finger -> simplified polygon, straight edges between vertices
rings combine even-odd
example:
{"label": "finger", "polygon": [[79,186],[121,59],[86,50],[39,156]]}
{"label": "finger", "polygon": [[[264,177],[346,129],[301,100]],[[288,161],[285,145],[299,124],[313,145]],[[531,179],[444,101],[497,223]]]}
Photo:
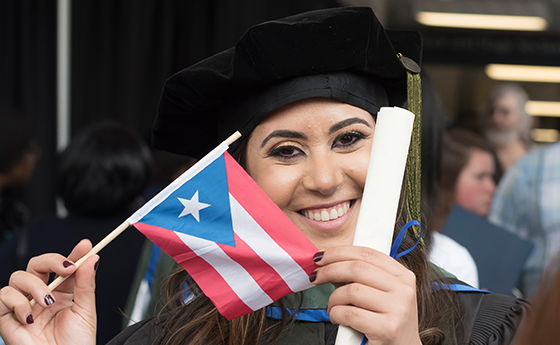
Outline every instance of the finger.
{"label": "finger", "polygon": [[10,287],[15,290],[26,299],[26,300],[29,305],[30,299],[26,296],[31,296],[37,303],[43,307],[48,307],[54,304],[56,301],[46,284],[41,278],[28,272],[20,271],[15,271],[10,278]]}
{"label": "finger", "polygon": [[387,322],[384,317],[379,315],[354,306],[334,306],[329,314],[330,320],[333,324],[348,326],[365,335],[371,341],[383,339],[396,339],[396,326],[391,325],[391,322]]}
{"label": "finger", "polygon": [[[381,252],[371,248],[358,246],[340,246],[329,248],[322,252],[322,256],[317,253],[314,259],[318,266],[324,266],[334,262],[343,261],[349,261],[358,260],[367,262],[394,275],[398,276],[404,273],[407,269],[394,259],[387,255]],[[320,261],[316,259],[320,257]]]}
{"label": "finger", "polygon": [[[18,321],[23,324],[32,324],[34,321],[32,314],[32,308],[27,298],[14,288],[8,286],[0,289],[0,319],[4,322],[8,319],[16,320],[12,317],[14,312]],[[8,320],[6,321],[10,322],[12,321]]]}
{"label": "finger", "polygon": [[78,313],[88,322],[95,327],[96,314],[95,297],[95,277],[99,259],[99,255],[94,255],[86,260],[76,272],[74,279],[74,303],[72,307],[72,310]]}
{"label": "finger", "polygon": [[356,260],[350,261],[335,262],[319,268],[310,275],[310,281],[317,285],[328,283],[358,283],[373,287],[382,291],[389,291],[395,286],[402,284],[399,278],[376,266],[364,261]]}
{"label": "finger", "polygon": [[364,309],[349,305],[342,305],[331,308],[330,316],[331,323],[341,325],[348,326],[365,335],[369,340],[368,344],[388,343],[419,344],[418,327],[416,308],[412,308],[409,313],[403,316],[395,315],[388,315],[377,313],[373,313]]}
{"label": "finger", "polygon": [[35,257],[30,260],[27,267],[27,272],[41,279],[44,283],[48,282],[50,272],[51,273],[56,273],[57,275],[61,275],[65,276],[70,275],[76,270],[74,263],[63,256],[59,254],[43,254],[43,255]]}
{"label": "finger", "polygon": [[337,325],[342,325],[351,327],[358,331],[363,333],[368,330],[368,326],[371,327],[374,314],[364,309],[350,305],[335,305],[330,309],[329,314],[330,322]]}
{"label": "finger", "polygon": [[[87,238],[79,242],[73,249],[71,253],[68,255],[67,262],[71,263],[72,262],[76,263],[91,250],[92,246],[91,242]],[[65,281],[62,282],[59,287],[56,288],[57,291],[65,292],[69,293],[73,292],[74,284],[74,277],[70,274],[58,274],[63,277],[67,277]]]}
{"label": "finger", "polygon": [[87,239],[83,239],[74,247],[72,251],[68,257],[68,259],[74,262],[78,261],[78,260],[86,254],[92,249],[92,245],[90,241]]}
{"label": "finger", "polygon": [[379,313],[385,313],[391,310],[391,307],[394,305],[390,294],[358,283],[354,283],[345,285],[338,288],[330,295],[327,310],[330,315],[330,310],[333,306],[342,305],[352,305],[360,308]]}

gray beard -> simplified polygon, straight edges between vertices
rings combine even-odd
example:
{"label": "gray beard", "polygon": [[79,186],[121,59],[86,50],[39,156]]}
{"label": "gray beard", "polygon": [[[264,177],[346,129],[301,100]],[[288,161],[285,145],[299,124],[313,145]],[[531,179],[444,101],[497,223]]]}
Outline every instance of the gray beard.
{"label": "gray beard", "polygon": [[492,146],[503,146],[517,138],[517,130],[497,130],[489,129],[485,131],[485,136]]}

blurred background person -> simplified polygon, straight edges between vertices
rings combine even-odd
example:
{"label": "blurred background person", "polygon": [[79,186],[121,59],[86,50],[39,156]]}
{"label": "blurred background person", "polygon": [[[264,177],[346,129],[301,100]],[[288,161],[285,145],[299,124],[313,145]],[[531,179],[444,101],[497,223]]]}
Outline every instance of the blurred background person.
{"label": "blurred background person", "polygon": [[521,157],[526,154],[533,145],[531,140],[530,133],[532,126],[532,119],[525,109],[525,105],[529,99],[527,92],[521,87],[515,84],[502,84],[493,89],[485,106],[481,118],[481,127],[485,137],[488,140],[495,150],[503,170],[506,171]]}
{"label": "blurred background person", "polygon": [[429,260],[471,286],[478,288],[478,273],[475,261],[467,249],[446,235],[439,232],[440,228],[435,221],[437,202],[441,187],[442,171],[442,155],[447,118],[444,114],[442,102],[439,93],[427,75],[422,75],[422,187],[422,211],[425,227],[423,236],[430,254]]}
{"label": "blurred background person", "polygon": [[30,125],[24,115],[13,109],[3,105],[0,109],[0,263],[0,284],[7,284],[11,271],[25,268],[27,259],[27,244],[31,212],[22,200],[21,189],[30,179],[35,168],[37,156],[35,143],[30,129]]}
{"label": "blurred background person", "polygon": [[[134,211],[144,203],[142,195],[149,183],[153,167],[150,149],[141,136],[131,129],[114,122],[100,122],[89,126],[77,135],[59,156],[57,180],[57,191],[69,214],[65,219],[55,218],[43,219],[35,223],[30,234],[29,257],[51,252],[70,253],[71,249],[82,239],[87,238],[96,244],[131,215]],[[99,253],[103,262],[96,276],[98,301],[98,326],[97,343],[104,344],[121,331],[124,309],[145,238],[139,231],[130,227]]]}
{"label": "blurred background person", "polygon": [[[487,217],[495,190],[495,186],[501,175],[495,156],[490,146],[482,136],[465,129],[456,128],[449,130],[444,134],[441,158],[441,173],[436,200],[434,201],[432,229],[438,232],[441,231],[454,204],[456,204],[484,218]],[[478,269],[471,255],[458,255],[459,249],[450,245],[446,239],[436,236],[432,245],[431,256],[432,261],[439,265],[450,267],[450,272],[465,276],[464,281],[478,288]]]}
{"label": "blurred background person", "polygon": [[522,238],[532,241],[534,248],[525,264],[519,288],[528,299],[532,297],[546,267],[560,251],[560,141],[554,144],[533,150],[519,160],[504,176],[499,185],[491,207],[489,220],[493,223],[517,234]]}
{"label": "blurred background person", "polygon": [[434,227],[441,229],[453,205],[457,204],[465,209],[482,217],[487,218],[498,181],[500,180],[502,173],[494,152],[488,142],[481,136],[469,130],[459,128],[455,128],[447,131],[444,137],[444,142],[442,154],[442,171],[440,188],[436,205],[434,219]]}

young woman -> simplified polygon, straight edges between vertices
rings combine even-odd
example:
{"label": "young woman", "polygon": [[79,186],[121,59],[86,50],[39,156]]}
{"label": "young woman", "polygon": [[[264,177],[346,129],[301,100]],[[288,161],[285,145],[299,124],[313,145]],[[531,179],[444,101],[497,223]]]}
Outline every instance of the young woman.
{"label": "young woman", "polygon": [[436,228],[440,229],[453,205],[456,204],[482,217],[487,218],[496,186],[501,174],[501,170],[493,150],[483,137],[471,131],[456,128],[448,131],[445,136],[442,154],[441,182],[436,210]]}
{"label": "young woman", "polygon": [[[183,270],[170,277],[166,289],[168,302],[159,316],[130,327],[110,342],[117,344],[333,344],[337,325],[346,325],[364,334],[367,344],[449,344],[469,342],[485,344],[509,342],[525,309],[524,303],[508,297],[475,292],[466,294],[454,291],[453,280],[445,277],[427,262],[426,254],[420,247],[396,260],[372,249],[351,245],[360,208],[377,112],[381,106],[403,105],[406,99],[406,74],[397,56],[397,52],[419,62],[419,36],[414,33],[384,31],[369,8],[340,8],[307,13],[259,25],[249,30],[234,47],[180,72],[167,81],[154,128],[154,147],[199,158],[237,129],[245,138],[234,149],[234,155],[259,185],[320,251],[313,258],[319,268],[308,277],[317,286],[300,294],[290,295],[279,301],[280,307],[325,309],[331,319],[312,322],[297,320],[299,314],[283,312],[280,320],[267,316],[265,308],[230,321],[223,317]],[[14,272],[10,285],[0,291],[0,332],[8,343],[94,344],[95,340],[94,272],[98,257],[89,258],[77,271],[72,264],[90,248],[91,244],[83,240],[68,258],[52,253],[30,261],[27,272]],[[74,276],[51,294],[45,284],[47,272]],[[403,239],[402,248],[412,248],[417,236],[411,232]],[[396,223],[396,232],[404,225],[408,210],[402,208]],[[185,283],[195,297],[185,303]],[[331,216],[320,220],[310,216],[324,211]],[[32,309],[27,298],[30,293],[39,305]]]}

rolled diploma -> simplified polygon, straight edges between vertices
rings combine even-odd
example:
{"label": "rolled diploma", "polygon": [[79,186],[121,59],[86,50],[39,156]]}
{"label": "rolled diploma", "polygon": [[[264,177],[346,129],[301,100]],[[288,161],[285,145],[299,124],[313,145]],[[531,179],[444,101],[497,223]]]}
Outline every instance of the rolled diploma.
{"label": "rolled diploma", "polygon": [[[414,120],[414,114],[404,109],[396,107],[382,107],[378,113],[363,196],[354,237],[353,244],[372,248],[389,255],[391,246],[400,195]],[[335,345],[360,345],[364,336],[350,327],[340,325],[338,331]]]}

